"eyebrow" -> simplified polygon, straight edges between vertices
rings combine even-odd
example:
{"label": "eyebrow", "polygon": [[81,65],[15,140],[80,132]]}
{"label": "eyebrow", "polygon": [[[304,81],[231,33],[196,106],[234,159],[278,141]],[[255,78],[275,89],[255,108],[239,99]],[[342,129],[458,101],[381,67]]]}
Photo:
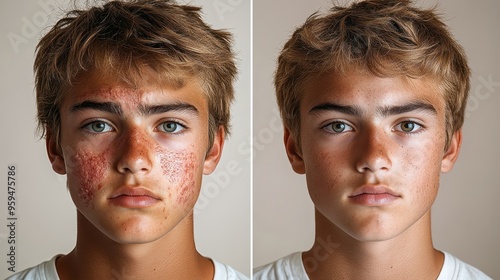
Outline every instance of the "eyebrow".
{"label": "eyebrow", "polygon": [[199,113],[198,109],[194,106],[188,103],[175,103],[173,104],[169,104],[155,105],[147,106],[141,105],[139,109],[142,115],[150,116],[152,115],[164,113],[172,111],[181,111],[190,113],[196,115],[200,114]]}
{"label": "eyebrow", "polygon": [[106,112],[119,115],[123,115],[123,113],[120,105],[110,102],[99,102],[89,101],[86,101],[79,103],[72,106],[70,111],[73,112],[78,112],[86,110],[94,110]]}
{"label": "eyebrow", "polygon": [[[166,104],[154,105],[139,105],[139,111],[141,115],[149,116],[168,112],[175,111],[185,111],[197,115],[199,114],[198,109],[194,106],[192,104],[179,102],[181,103]],[[106,112],[118,115],[123,117],[123,111],[120,105],[116,103],[110,102],[105,102],[85,101],[74,105],[71,108],[71,112],[77,112],[87,110],[94,110]]]}
{"label": "eyebrow", "polygon": [[[394,115],[398,115],[410,112],[417,111],[423,111],[429,113],[433,115],[437,115],[437,111],[434,106],[428,103],[420,101],[413,101],[403,105],[387,106],[377,107],[377,114],[381,115],[385,117]],[[330,102],[326,102],[315,106],[308,112],[313,113],[324,111],[336,111],[344,114],[351,115],[357,117],[361,117],[366,113],[358,106],[354,106],[342,105]]]}

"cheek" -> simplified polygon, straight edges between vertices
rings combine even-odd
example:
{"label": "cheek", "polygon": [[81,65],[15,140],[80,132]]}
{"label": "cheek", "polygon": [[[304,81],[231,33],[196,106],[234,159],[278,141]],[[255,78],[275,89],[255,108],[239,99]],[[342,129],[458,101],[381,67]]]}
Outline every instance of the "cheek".
{"label": "cheek", "polygon": [[[423,145],[406,149],[406,150],[398,153],[402,155],[400,160],[404,161],[404,165],[401,172],[406,171],[410,173],[416,173],[421,175],[419,177],[427,179],[431,176],[435,177],[436,173],[440,174],[440,168],[441,160],[443,155],[442,150],[439,146],[432,142],[428,142]],[[425,176],[426,173],[429,176]]]}
{"label": "cheek", "polygon": [[336,193],[342,191],[342,186],[346,186],[347,182],[346,164],[345,160],[340,153],[334,154],[330,151],[326,150],[315,150],[313,149],[304,157],[306,169],[306,180],[307,180],[311,197],[315,201],[320,201],[322,198],[327,199]]}
{"label": "cheek", "polygon": [[91,205],[93,199],[96,191],[101,189],[103,187],[102,183],[108,163],[108,156],[109,152],[106,151],[98,154],[86,151],[81,151],[70,157],[70,165],[68,166],[72,180],[69,180],[70,184],[75,184],[77,187],[77,193],[80,200],[87,206]]}
{"label": "cheek", "polygon": [[166,151],[158,146],[156,149],[159,156],[163,177],[167,179],[170,192],[176,194],[176,203],[183,205],[189,202],[195,193],[196,189],[196,175],[198,172],[196,169],[196,158],[195,153],[186,150],[174,151]]}

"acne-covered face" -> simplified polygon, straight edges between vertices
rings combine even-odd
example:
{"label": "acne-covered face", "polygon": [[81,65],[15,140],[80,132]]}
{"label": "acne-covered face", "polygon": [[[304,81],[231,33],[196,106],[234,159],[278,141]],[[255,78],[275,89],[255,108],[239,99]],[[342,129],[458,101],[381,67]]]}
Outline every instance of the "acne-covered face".
{"label": "acne-covered face", "polygon": [[[285,137],[287,151],[294,170],[299,173],[305,173],[309,192],[317,211],[330,227],[339,229],[348,236],[360,241],[376,241],[390,239],[402,233],[416,223],[430,210],[438,191],[440,173],[448,171],[454,163],[454,154],[444,150],[445,144],[445,110],[444,99],[431,79],[380,78],[354,68],[343,74],[329,72],[311,79],[304,90],[300,106],[300,149],[291,135]],[[452,144],[451,151],[458,146]]]}
{"label": "acne-covered face", "polygon": [[139,243],[155,240],[166,234],[191,213],[200,191],[202,174],[212,172],[219,156],[208,157],[208,108],[206,99],[197,83],[189,80],[181,88],[147,83],[132,87],[111,77],[97,73],[90,73],[83,76],[64,98],[61,108],[61,133],[60,150],[51,158],[54,169],[58,172],[67,174],[67,184],[73,200],[78,210],[88,221],[111,239],[125,243]]}

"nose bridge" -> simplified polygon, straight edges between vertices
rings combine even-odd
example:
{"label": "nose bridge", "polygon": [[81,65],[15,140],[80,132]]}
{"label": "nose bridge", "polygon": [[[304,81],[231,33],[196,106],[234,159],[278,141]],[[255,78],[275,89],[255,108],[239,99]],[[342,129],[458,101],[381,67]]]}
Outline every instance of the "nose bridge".
{"label": "nose bridge", "polygon": [[387,170],[391,168],[391,148],[392,142],[385,131],[383,129],[375,127],[370,127],[363,132],[359,145],[359,151],[358,160],[356,164],[356,167],[359,172],[364,172],[368,170],[374,172],[380,170]]}
{"label": "nose bridge", "polygon": [[120,146],[120,152],[121,156],[119,157],[118,168],[120,172],[130,172],[134,173],[142,171],[150,171],[153,161],[152,159],[153,155],[152,149],[154,149],[154,144],[145,130],[139,127],[130,127],[123,133]]}

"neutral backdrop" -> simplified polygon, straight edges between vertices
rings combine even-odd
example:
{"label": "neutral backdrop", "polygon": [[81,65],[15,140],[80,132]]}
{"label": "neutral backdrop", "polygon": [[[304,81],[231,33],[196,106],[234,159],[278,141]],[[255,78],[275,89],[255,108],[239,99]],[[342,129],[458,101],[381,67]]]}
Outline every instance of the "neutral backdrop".
{"label": "neutral backdrop", "polygon": [[[459,159],[452,172],[442,176],[441,189],[433,209],[433,234],[435,247],[449,252],[479,268],[495,279],[500,279],[500,224],[499,220],[500,174],[498,170],[500,131],[495,124],[500,118],[500,60],[498,52],[500,48],[500,1],[486,0],[430,0],[426,1],[415,1],[417,5],[428,7],[437,3],[445,21],[467,52],[473,71],[471,93],[464,130],[464,141]],[[306,189],[304,177],[293,173],[284,150],[280,120],[277,112],[272,81],[277,55],[294,29],[304,22],[307,17],[314,12],[330,7],[331,1],[325,0],[292,1],[288,0],[253,0],[254,24],[253,65],[254,135],[253,238],[253,254],[254,266],[261,265],[293,252],[309,249],[314,239],[313,208]]]}
{"label": "neutral backdrop", "polygon": [[[35,47],[39,39],[47,30],[69,7],[66,0],[6,0],[0,2],[0,123],[1,127],[0,150],[0,220],[0,280],[10,275],[6,263],[8,243],[7,213],[7,166],[14,163],[18,168],[17,187],[17,271],[32,266],[49,259],[56,254],[70,252],[75,243],[76,223],[76,212],[65,185],[65,177],[56,175],[52,170],[46,155],[44,141],[39,141],[35,135],[35,116],[34,87],[32,67]],[[195,210],[195,233],[197,245],[200,252],[221,262],[229,264],[248,275],[250,270],[250,154],[238,151],[237,146],[250,146],[250,2],[241,0],[215,0],[211,1],[195,0],[177,2],[203,6],[205,20],[215,28],[224,28],[234,33],[238,64],[240,71],[236,87],[236,101],[233,105],[232,135],[226,143],[221,161],[213,174],[205,177],[201,195]]]}

